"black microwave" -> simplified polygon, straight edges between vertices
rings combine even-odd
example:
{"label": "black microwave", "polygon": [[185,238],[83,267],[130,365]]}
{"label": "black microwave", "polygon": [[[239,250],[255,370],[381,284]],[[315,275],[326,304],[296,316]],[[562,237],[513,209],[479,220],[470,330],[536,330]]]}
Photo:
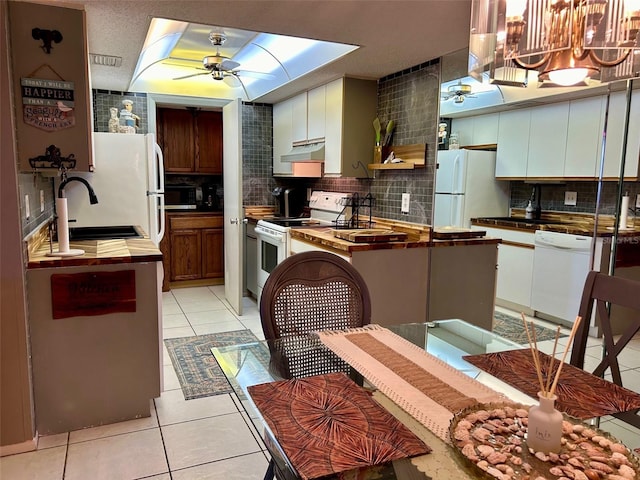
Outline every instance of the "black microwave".
{"label": "black microwave", "polygon": [[165,209],[196,209],[198,204],[202,199],[202,195],[200,187],[198,187],[191,185],[165,185]]}

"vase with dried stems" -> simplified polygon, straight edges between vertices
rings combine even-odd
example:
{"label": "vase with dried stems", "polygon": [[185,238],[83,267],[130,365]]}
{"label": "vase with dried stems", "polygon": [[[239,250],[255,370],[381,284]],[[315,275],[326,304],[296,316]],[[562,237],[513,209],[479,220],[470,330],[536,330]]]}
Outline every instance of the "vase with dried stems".
{"label": "vase with dried stems", "polygon": [[[549,360],[549,364],[545,369],[547,374],[543,377],[543,368],[537,344],[536,331],[533,322],[528,323],[523,313],[522,318],[529,343],[540,387],[538,394],[539,403],[530,407],[528,417],[527,446],[537,452],[550,453],[558,453],[561,448],[563,414],[554,407],[557,397],[555,393],[562,368],[570,345],[571,345],[581,319],[579,315],[575,321],[560,361],[556,362],[555,357],[561,327],[557,327],[553,350]],[[557,367],[554,374],[554,367],[557,362]]]}

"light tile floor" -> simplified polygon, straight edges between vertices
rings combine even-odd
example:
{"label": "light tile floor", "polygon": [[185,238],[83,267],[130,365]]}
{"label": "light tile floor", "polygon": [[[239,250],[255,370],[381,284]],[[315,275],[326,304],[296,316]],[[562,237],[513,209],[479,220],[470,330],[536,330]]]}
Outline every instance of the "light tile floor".
{"label": "light tile floor", "polygon": [[[131,480],[138,479],[161,480],[200,480],[205,479],[246,480],[263,478],[268,462],[259,434],[246,416],[238,399],[233,393],[185,401],[166,349],[164,349],[164,388],[160,397],[151,402],[151,417],[56,435],[40,437],[37,451],[0,458],[0,480]],[[264,338],[256,304],[252,299],[244,298],[244,316],[236,317],[224,299],[224,286],[173,289],[163,295],[163,338],[173,338],[244,329],[249,329],[259,338]],[[629,346],[629,352],[622,357],[623,380],[634,390],[640,392],[640,337],[636,337]],[[637,432],[614,420],[606,419],[600,426],[633,447],[640,446]],[[596,362],[600,348],[596,339],[590,339],[588,350],[589,365]],[[540,342],[540,350],[552,353],[553,341]],[[560,341],[556,356],[561,356],[567,339]],[[556,328],[547,322],[535,319],[538,323]]]}
{"label": "light tile floor", "polygon": [[[56,435],[40,437],[37,451],[0,458],[0,480],[131,480],[138,479],[161,480],[240,480],[263,479],[268,465],[268,459],[258,433],[245,414],[238,398],[233,393],[185,401],[177,378],[165,347],[163,351],[164,387],[161,396],[151,402],[151,417]],[[173,338],[236,330],[249,329],[260,339],[264,338],[255,301],[244,298],[244,316],[235,316],[224,299],[224,286],[213,286],[173,290],[163,294],[163,338]]]}

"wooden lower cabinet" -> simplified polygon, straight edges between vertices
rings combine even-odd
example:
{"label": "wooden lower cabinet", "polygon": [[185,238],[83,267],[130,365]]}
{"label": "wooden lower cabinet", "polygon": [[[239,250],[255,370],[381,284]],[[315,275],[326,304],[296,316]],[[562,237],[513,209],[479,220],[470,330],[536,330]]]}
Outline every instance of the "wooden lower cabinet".
{"label": "wooden lower cabinet", "polygon": [[163,283],[163,291],[168,291],[171,282],[193,281],[207,279],[224,278],[224,243],[223,220],[222,215],[170,213],[167,216],[167,232],[160,246],[164,256],[165,279]]}
{"label": "wooden lower cabinet", "polygon": [[193,229],[191,230],[173,230],[170,232],[171,250],[171,273],[170,277],[172,281],[191,280],[202,278],[202,244],[201,231]]}
{"label": "wooden lower cabinet", "polygon": [[224,235],[222,227],[215,229],[205,229],[201,231],[202,239],[202,278],[219,278],[224,277]]}

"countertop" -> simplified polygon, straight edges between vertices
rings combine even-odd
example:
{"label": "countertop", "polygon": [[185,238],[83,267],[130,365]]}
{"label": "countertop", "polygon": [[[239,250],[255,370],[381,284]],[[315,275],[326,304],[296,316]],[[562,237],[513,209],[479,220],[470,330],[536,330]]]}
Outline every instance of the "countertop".
{"label": "countertop", "polygon": [[[557,221],[558,223],[537,224],[531,223],[514,222],[507,220],[499,220],[481,217],[471,219],[472,225],[517,230],[531,232],[538,230],[550,231],[578,235],[592,236],[594,228],[594,216],[591,214],[586,214],[562,212],[542,212],[541,219],[552,222]],[[597,236],[602,237],[609,237],[613,235],[614,216],[602,216],[599,217]],[[640,235],[640,224],[632,228],[619,231],[618,235],[622,237],[635,237]],[[524,219],[524,210],[514,210],[512,216],[520,219]]]}
{"label": "countertop", "polygon": [[309,242],[319,244],[343,252],[351,253],[358,251],[365,251],[385,249],[395,249],[441,247],[492,244],[499,244],[501,239],[485,237],[464,239],[431,240],[431,226],[380,218],[372,218],[376,222],[374,227],[407,233],[408,237],[406,241],[365,243],[355,243],[335,237],[333,233],[334,229],[330,227],[293,228],[290,230],[291,238],[295,238]]}
{"label": "countertop", "polygon": [[[112,264],[162,261],[162,253],[149,238],[70,241],[70,249],[83,249],[85,254],[71,257],[64,257],[48,256],[50,248],[47,236],[48,233],[46,227],[27,241],[28,259],[27,269],[79,266],[94,266]],[[57,242],[53,242],[53,252],[58,249]]]}

